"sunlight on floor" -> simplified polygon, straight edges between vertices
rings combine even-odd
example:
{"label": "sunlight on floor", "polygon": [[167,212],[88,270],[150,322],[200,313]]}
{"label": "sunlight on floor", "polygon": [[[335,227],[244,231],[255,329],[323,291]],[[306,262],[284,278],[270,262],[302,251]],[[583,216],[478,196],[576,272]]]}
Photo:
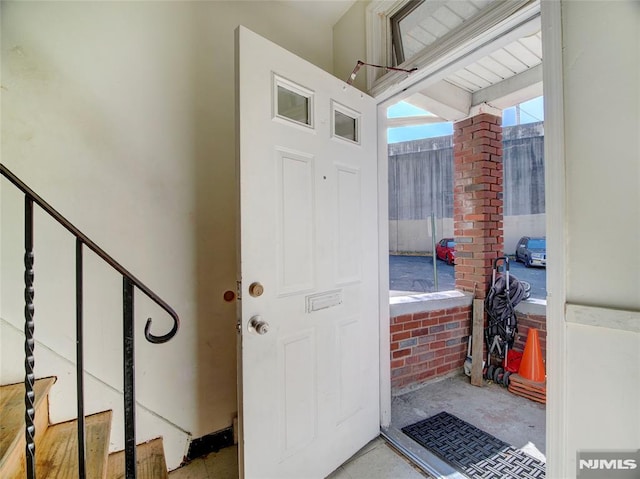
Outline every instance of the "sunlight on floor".
{"label": "sunlight on floor", "polygon": [[372,441],[357,453],[348,461],[330,475],[327,479],[422,479],[430,477],[420,471],[390,446],[382,438],[378,437]]}

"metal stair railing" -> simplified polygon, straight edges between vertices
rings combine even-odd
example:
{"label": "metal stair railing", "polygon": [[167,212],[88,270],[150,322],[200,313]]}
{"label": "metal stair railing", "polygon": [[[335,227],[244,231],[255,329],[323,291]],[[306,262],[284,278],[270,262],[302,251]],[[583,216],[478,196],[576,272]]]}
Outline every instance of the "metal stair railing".
{"label": "metal stair railing", "polygon": [[86,445],[85,441],[83,351],[83,248],[87,247],[123,276],[123,346],[125,461],[125,479],[136,479],[135,383],[134,352],[134,289],[138,289],[170,315],[173,320],[173,326],[168,333],[158,336],[151,333],[152,318],[148,318],[144,330],[146,340],[155,344],[165,343],[175,336],[179,327],[179,318],[176,312],[163,300],[110,256],[38,195],[7,168],[0,163],[0,174],[6,178],[25,195],[24,212],[24,245],[25,351],[25,429],[26,474],[27,479],[36,479],[35,423],[35,403],[34,384],[35,380],[34,337],[34,254],[33,250],[34,230],[33,212],[34,204],[38,206],[72,234],[76,239],[76,373],[78,424],[78,478],[86,479]]}

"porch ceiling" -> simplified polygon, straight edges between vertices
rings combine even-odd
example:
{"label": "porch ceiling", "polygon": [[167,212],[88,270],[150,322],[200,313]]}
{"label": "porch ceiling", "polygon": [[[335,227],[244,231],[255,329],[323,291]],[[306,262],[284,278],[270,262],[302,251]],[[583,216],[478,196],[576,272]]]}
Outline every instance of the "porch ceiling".
{"label": "porch ceiling", "polygon": [[[485,103],[499,109],[504,109],[542,95],[542,37],[539,18],[531,21],[518,37],[508,36],[494,39],[490,53],[479,56],[470,55],[469,62],[440,80],[405,99],[409,103],[433,113],[443,120],[452,121],[467,117],[472,107]],[[438,42],[447,38],[464,37],[470,23],[490,14],[496,6],[496,0],[449,0],[436,2],[424,2],[430,6],[415,10],[416,17],[403,37],[403,42],[409,43],[414,54],[437,46]],[[413,124],[417,124],[421,121],[416,118]]]}

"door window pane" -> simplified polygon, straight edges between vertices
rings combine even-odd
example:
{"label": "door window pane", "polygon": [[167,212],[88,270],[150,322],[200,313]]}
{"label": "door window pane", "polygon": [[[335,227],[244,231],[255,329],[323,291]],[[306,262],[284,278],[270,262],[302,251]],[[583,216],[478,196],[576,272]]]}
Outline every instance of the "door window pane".
{"label": "door window pane", "polygon": [[274,104],[275,116],[308,126],[313,126],[313,92],[282,78],[274,76],[274,80],[275,90],[274,94],[275,98]]}
{"label": "door window pane", "polygon": [[282,116],[301,123],[310,124],[309,119],[309,98],[291,91],[281,86],[278,86],[278,115]]}
{"label": "door window pane", "polygon": [[357,120],[341,112],[336,110],[334,118],[335,120],[335,135],[353,141],[357,141]]}
{"label": "door window pane", "polygon": [[333,120],[333,136],[337,137],[356,143],[360,143],[360,134],[359,130],[360,126],[360,114],[339,104],[332,102]]}

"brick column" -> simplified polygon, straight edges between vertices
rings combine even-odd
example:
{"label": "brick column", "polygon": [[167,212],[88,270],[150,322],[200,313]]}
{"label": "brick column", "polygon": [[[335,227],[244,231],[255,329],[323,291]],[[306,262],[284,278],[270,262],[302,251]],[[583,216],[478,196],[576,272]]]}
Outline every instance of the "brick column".
{"label": "brick column", "polygon": [[454,124],[453,148],[454,154],[454,234],[457,243],[456,248],[455,285],[457,289],[475,293],[477,299],[484,299],[491,284],[493,260],[503,254],[503,178],[501,117],[486,113],[482,113]]}

